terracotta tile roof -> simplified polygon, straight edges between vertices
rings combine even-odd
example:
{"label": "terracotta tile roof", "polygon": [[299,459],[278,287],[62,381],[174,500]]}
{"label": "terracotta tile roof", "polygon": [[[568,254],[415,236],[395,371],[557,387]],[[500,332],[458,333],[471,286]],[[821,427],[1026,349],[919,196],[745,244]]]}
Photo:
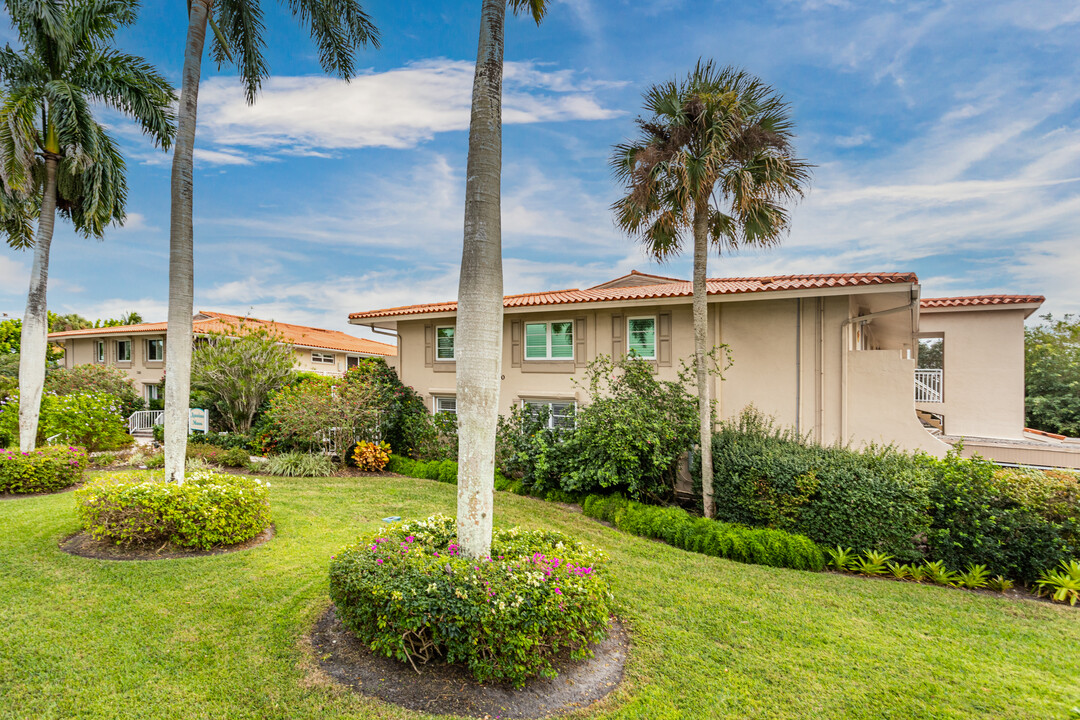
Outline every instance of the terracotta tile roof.
{"label": "terracotta tile roof", "polygon": [[1023,304],[1042,304],[1045,300],[1045,296],[1021,295],[984,295],[978,296],[931,298],[923,298],[920,302],[921,308],[939,308],[962,307],[1008,305]]}
{"label": "terracotta tile roof", "polygon": [[[395,346],[364,338],[360,338],[338,331],[244,317],[211,311],[200,311],[193,322],[194,334],[216,333],[234,334],[241,325],[248,328],[263,328],[280,335],[290,344],[322,349],[382,356],[396,356]],[[91,328],[53,333],[48,336],[52,340],[69,338],[119,334],[124,335],[155,332],[167,333],[167,323],[161,322],[102,328]]]}
{"label": "terracotta tile roof", "polygon": [[[918,282],[915,273],[854,273],[846,274],[804,275],[707,279],[707,291],[709,295],[722,295],[776,291],[893,284]],[[599,302],[686,297],[692,296],[692,284],[689,280],[648,285],[604,288],[599,286],[583,290],[572,289],[504,296],[504,307],[509,308]],[[457,311],[457,301],[403,306],[350,314],[350,319],[367,319]]]}

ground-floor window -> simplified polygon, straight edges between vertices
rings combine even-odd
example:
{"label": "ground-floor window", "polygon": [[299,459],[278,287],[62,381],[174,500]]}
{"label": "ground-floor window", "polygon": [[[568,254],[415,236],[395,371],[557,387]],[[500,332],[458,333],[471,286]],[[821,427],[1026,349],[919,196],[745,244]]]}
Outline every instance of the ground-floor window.
{"label": "ground-floor window", "polygon": [[456,401],[456,397],[436,397],[434,400],[434,413],[448,413],[456,415],[457,414]]}
{"label": "ground-floor window", "polygon": [[327,353],[312,352],[312,362],[316,364],[335,364],[335,355]]}
{"label": "ground-floor window", "polygon": [[523,405],[534,417],[546,413],[547,427],[551,429],[566,427],[573,427],[576,408],[576,403],[572,401],[536,400],[524,400]]}

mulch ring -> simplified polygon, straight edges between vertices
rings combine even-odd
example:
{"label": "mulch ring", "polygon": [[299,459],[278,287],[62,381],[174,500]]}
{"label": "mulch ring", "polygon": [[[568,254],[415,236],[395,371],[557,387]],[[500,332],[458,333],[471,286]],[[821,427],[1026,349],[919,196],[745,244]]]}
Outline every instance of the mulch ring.
{"label": "mulch ring", "polygon": [[125,546],[93,538],[89,532],[83,531],[67,537],[60,541],[59,545],[61,550],[69,554],[95,559],[121,561],[140,561],[185,558],[225,554],[245,550],[261,545],[274,537],[275,531],[274,525],[270,525],[258,535],[246,541],[232,545],[204,550],[190,549],[175,546],[169,543],[160,546],[132,545]]}
{"label": "mulch ring", "polygon": [[361,693],[413,710],[434,714],[450,714],[486,718],[543,718],[584,708],[606,696],[621,683],[629,649],[629,636],[624,626],[615,619],[606,639],[593,647],[594,657],[580,661],[570,661],[568,657],[556,663],[557,677],[551,680],[538,678],[529,681],[519,690],[507,684],[478,683],[467,668],[436,661],[418,665],[416,670],[409,664],[375,654],[342,625],[332,604],[315,625],[308,639],[322,675],[328,675],[335,683],[347,686]]}
{"label": "mulch ring", "polygon": [[71,492],[81,487],[84,484],[80,482],[59,490],[30,493],[22,493],[0,492],[0,501],[7,500],[13,500],[22,498],[37,497],[61,494]]}

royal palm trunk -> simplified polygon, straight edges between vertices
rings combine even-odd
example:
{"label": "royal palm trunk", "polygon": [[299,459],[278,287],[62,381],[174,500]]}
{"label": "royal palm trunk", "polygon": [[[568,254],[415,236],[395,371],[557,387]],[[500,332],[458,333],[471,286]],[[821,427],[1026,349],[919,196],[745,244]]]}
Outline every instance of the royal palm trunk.
{"label": "royal palm trunk", "polygon": [[708,216],[709,211],[707,199],[696,203],[693,224],[694,240],[693,287],[693,316],[697,387],[698,393],[702,490],[704,515],[711,518],[714,514],[712,444],[712,420],[708,365],[707,334],[708,321],[707,300]]}
{"label": "royal palm trunk", "polygon": [[166,376],[164,410],[165,468],[167,480],[182,484],[184,477],[189,408],[193,326],[193,154],[195,139],[198,92],[208,19],[214,0],[191,0],[178,117],[178,128],[173,158],[171,184],[171,201],[168,329],[166,344]]}
{"label": "royal palm trunk", "polygon": [[19,409],[19,427],[20,449],[23,453],[32,451],[36,446],[47,353],[48,312],[47,307],[47,290],[49,257],[54,230],[57,189],[58,156],[50,152],[45,152],[45,183],[43,191],[41,211],[35,240],[33,261],[27,303],[22,325],[21,336],[19,379],[20,400]]}
{"label": "royal palm trunk", "polygon": [[501,98],[506,0],[484,0],[473,89],[468,156],[463,248],[459,288],[455,347],[457,352],[456,377],[459,428],[458,521],[459,543],[467,556],[478,558],[489,554],[492,530],[495,441],[500,390],[503,312],[500,197],[501,184]]}

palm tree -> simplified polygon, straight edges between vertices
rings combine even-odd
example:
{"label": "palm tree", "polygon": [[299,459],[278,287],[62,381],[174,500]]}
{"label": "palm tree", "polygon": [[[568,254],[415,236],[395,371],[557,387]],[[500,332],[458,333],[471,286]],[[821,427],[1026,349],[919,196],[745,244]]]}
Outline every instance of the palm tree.
{"label": "palm tree", "polygon": [[[199,85],[208,23],[212,27],[215,38],[212,54],[218,64],[235,60],[245,87],[248,104],[253,103],[262,81],[270,72],[264,54],[262,11],[259,0],[189,0],[187,36],[183,69],[177,140],[172,163],[168,327],[166,352],[165,421],[165,468],[167,480],[183,483],[188,423],[193,330],[193,158]],[[288,7],[299,21],[306,24],[318,48],[320,62],[324,69],[347,79],[353,74],[355,49],[369,45],[378,47],[378,31],[357,0],[289,0]]]}
{"label": "palm tree", "polygon": [[[134,23],[139,0],[84,0],[75,3],[58,0],[6,0],[7,8],[23,48],[17,51],[6,45],[0,53],[0,170],[3,222],[9,246],[34,248],[30,285],[22,329],[20,369],[20,448],[27,452],[35,446],[47,351],[47,287],[49,258],[56,214],[66,217],[83,236],[102,238],[107,225],[124,223],[126,194],[125,163],[114,140],[94,118],[90,103],[101,103],[134,119],[157,145],[167,149],[174,135],[173,92],[166,80],[142,58],[118,52],[111,47],[117,29]],[[36,235],[31,238],[31,223],[37,217]]]}
{"label": "palm tree", "polygon": [[459,544],[467,556],[478,558],[489,554],[492,530],[495,441],[501,371],[503,305],[501,237],[501,109],[506,5],[516,14],[527,10],[538,25],[546,12],[546,0],[483,0],[478,50],[473,86],[468,155],[463,249],[460,273],[455,347],[457,351],[456,386],[458,409],[459,462],[457,519]]}
{"label": "palm tree", "polygon": [[611,159],[617,178],[626,185],[627,195],[613,205],[617,224],[629,234],[637,236],[651,255],[662,262],[679,253],[686,235],[693,239],[693,311],[696,371],[699,406],[702,487],[705,516],[713,517],[712,410],[708,379],[706,272],[709,246],[718,251],[746,246],[767,247],[778,243],[791,222],[783,203],[801,198],[809,188],[810,165],[794,155],[791,110],[778,93],[757,78],[733,67],[718,69],[710,62],[699,62],[684,81],[659,84],[645,92],[645,109],[652,117],[638,120],[640,135],[635,141],[616,145]]}

